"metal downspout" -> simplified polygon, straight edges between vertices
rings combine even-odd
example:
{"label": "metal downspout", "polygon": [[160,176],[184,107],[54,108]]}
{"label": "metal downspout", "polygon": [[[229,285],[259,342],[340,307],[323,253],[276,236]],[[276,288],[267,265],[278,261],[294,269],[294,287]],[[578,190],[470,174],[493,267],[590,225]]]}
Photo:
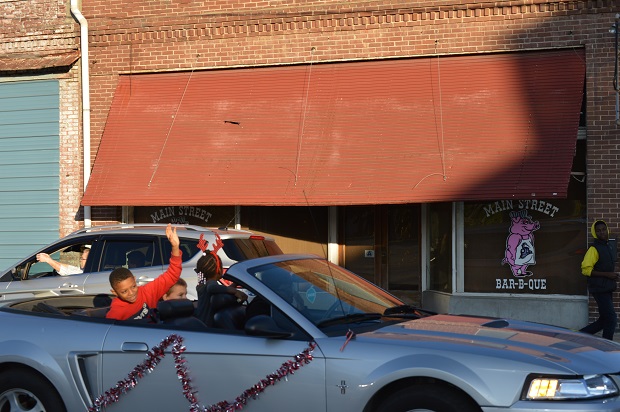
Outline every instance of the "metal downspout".
{"label": "metal downspout", "polygon": [[615,41],[614,56],[614,73],[613,84],[616,97],[615,110],[615,119],[616,125],[620,125],[620,104],[619,63],[619,40],[620,20],[620,13],[615,15],[616,20],[609,31],[614,34]]}
{"label": "metal downspout", "polygon": [[[82,116],[83,138],[83,173],[84,179],[83,189],[85,193],[90,176],[90,165],[91,161],[90,152],[90,101],[89,78],[89,63],[88,40],[88,22],[82,14],[78,7],[78,0],[71,0],[71,13],[80,25],[81,70],[82,100]],[[84,206],[84,223],[85,227],[91,227],[91,206]]]}

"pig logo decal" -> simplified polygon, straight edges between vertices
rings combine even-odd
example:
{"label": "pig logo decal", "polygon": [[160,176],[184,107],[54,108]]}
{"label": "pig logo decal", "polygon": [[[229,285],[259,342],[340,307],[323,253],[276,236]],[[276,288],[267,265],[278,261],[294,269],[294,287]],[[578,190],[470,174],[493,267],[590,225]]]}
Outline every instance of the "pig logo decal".
{"label": "pig logo decal", "polygon": [[505,258],[502,261],[502,265],[507,263],[510,266],[513,276],[518,278],[532,276],[532,272],[527,270],[528,266],[536,264],[535,258],[534,237],[533,232],[539,229],[540,225],[538,221],[532,221],[526,210],[510,211],[511,224],[506,242]]}

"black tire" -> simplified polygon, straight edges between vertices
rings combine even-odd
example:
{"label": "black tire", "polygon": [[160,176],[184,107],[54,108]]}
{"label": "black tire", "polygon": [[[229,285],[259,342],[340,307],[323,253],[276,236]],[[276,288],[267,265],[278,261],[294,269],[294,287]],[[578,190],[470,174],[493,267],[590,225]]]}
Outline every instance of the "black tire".
{"label": "black tire", "polygon": [[27,411],[40,412],[67,412],[62,400],[53,386],[38,374],[21,369],[13,369],[11,370],[6,370],[0,373],[0,412],[23,412]]}
{"label": "black tire", "polygon": [[382,401],[374,412],[412,412],[416,411],[435,412],[480,412],[481,410],[467,395],[444,385],[420,384],[422,385],[414,384],[412,386],[400,389],[396,392],[389,395]]}

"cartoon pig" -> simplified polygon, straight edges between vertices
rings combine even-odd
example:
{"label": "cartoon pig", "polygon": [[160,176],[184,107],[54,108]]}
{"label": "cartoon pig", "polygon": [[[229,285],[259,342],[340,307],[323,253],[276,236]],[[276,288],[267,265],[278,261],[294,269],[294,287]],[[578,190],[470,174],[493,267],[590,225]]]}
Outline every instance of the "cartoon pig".
{"label": "cartoon pig", "polygon": [[540,229],[540,225],[538,221],[532,221],[526,210],[510,211],[511,225],[509,231],[510,233],[506,240],[506,246],[505,257],[502,261],[502,264],[509,264],[514,277],[523,277],[532,276],[533,272],[527,271],[528,266],[536,264],[535,258],[534,239],[533,231]]}

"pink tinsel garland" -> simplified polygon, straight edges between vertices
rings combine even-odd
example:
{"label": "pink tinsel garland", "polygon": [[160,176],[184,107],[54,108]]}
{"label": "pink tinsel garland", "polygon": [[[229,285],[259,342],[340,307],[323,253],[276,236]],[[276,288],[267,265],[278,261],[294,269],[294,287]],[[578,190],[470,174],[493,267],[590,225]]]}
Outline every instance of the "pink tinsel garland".
{"label": "pink tinsel garland", "polygon": [[268,387],[273,385],[311,361],[313,357],[312,352],[316,346],[315,342],[310,342],[307,348],[300,353],[294,356],[293,360],[289,360],[282,364],[278,370],[262,379],[258,383],[247,389],[232,402],[222,401],[208,407],[199,405],[195,390],[192,386],[185,360],[182,354],[186,349],[182,344],[184,339],[180,336],[172,334],[162,340],[162,342],[147,353],[147,359],[132,370],[127,377],[93,401],[93,406],[88,409],[89,412],[100,412],[101,408],[119,401],[120,396],[128,392],[136,386],[139,380],[146,374],[152,372],[159,363],[165,356],[165,349],[172,345],[171,352],[174,358],[176,372],[182,386],[183,394],[190,404],[189,412],[233,412],[242,409],[250,399],[254,399]]}

